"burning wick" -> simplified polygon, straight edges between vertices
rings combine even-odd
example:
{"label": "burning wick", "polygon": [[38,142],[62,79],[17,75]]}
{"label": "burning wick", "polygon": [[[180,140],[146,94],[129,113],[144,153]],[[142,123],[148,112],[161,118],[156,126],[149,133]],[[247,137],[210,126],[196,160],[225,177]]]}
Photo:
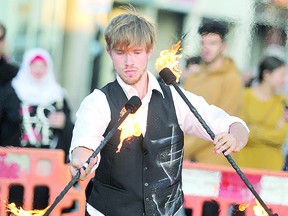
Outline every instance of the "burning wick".
{"label": "burning wick", "polygon": [[[255,203],[256,203],[253,207],[253,212],[255,216],[269,216],[269,215],[265,210],[260,204],[258,200],[256,199],[255,198]],[[247,204],[240,204],[238,208],[239,211],[244,211],[248,208],[250,204],[249,203]]]}
{"label": "burning wick", "polygon": [[253,211],[255,215],[256,216],[269,216],[268,214],[260,204],[257,199],[256,201],[255,199],[256,204],[257,205],[253,206]]}
{"label": "burning wick", "polygon": [[247,207],[248,209],[249,204],[240,204],[238,209],[240,210],[238,211],[242,211],[242,212],[246,210]]}
{"label": "burning wick", "polygon": [[26,211],[21,208],[22,207],[18,208],[16,207],[15,203],[12,203],[7,205],[7,212],[13,213],[12,214],[12,216],[43,216],[48,209],[49,207],[49,205],[46,209],[42,210],[34,210]]}
{"label": "burning wick", "polygon": [[175,44],[173,44],[170,50],[164,50],[160,52],[160,56],[159,57],[156,61],[155,66],[156,66],[156,70],[159,72],[164,68],[169,68],[173,73],[176,77],[176,82],[179,82],[180,77],[182,73],[182,72],[179,68],[179,60],[182,56],[182,54],[177,54],[181,49],[181,40],[180,40]]}
{"label": "burning wick", "polygon": [[[120,138],[120,142],[117,148],[116,154],[117,153],[119,153],[122,147],[123,143],[124,139],[125,140],[129,142],[132,138],[134,136],[140,136],[141,134],[141,129],[139,124],[136,119],[135,115],[133,115],[129,114],[124,122],[120,125],[118,129],[121,130]],[[122,116],[122,113],[125,113],[126,111],[124,107],[121,111],[120,115]]]}

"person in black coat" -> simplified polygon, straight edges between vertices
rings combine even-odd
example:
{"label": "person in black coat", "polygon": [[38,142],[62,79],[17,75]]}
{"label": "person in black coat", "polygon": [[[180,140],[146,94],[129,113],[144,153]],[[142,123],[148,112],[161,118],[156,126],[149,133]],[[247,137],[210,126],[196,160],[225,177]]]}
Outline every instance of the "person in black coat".
{"label": "person in black coat", "polygon": [[0,24],[0,87],[5,84],[11,81],[16,75],[19,69],[19,67],[15,64],[10,63],[4,53],[5,40],[6,34],[6,30],[5,26],[1,23]]}

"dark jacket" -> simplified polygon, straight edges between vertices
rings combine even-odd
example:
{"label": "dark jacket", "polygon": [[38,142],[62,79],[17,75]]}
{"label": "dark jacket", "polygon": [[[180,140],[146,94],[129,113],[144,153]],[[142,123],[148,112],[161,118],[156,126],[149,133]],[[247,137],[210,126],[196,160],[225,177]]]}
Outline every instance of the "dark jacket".
{"label": "dark jacket", "polygon": [[[45,134],[49,133],[49,142],[44,143],[42,137],[44,137],[42,131],[37,137],[38,133],[36,126],[37,123],[27,122],[23,121],[23,109],[22,104],[10,83],[9,83],[1,87],[0,102],[0,146],[9,146],[20,147],[33,148],[60,149],[64,150],[66,157],[65,161],[68,162],[68,155],[71,141],[72,137],[72,133],[74,125],[70,117],[70,109],[68,105],[66,100],[64,99],[62,108],[56,111],[63,111],[66,116],[66,121],[65,125],[63,129],[47,129]],[[36,106],[29,106],[29,111],[32,116],[36,116],[39,110],[43,110],[43,114],[47,117],[51,109],[54,109],[56,103],[52,103],[54,104],[49,105],[49,108],[45,108]],[[37,140],[36,144],[30,143],[29,140],[25,142],[24,124],[32,129],[36,134]],[[38,126],[42,124],[40,122]]]}
{"label": "dark jacket", "polygon": [[4,57],[0,57],[0,86],[5,84],[11,81],[16,75],[19,69],[19,67],[15,65],[8,62]]}

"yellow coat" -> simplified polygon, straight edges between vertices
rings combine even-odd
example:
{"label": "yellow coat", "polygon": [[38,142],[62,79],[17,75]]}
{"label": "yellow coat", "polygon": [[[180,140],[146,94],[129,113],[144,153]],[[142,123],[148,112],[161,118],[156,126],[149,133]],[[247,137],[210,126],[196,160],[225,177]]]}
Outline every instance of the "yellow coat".
{"label": "yellow coat", "polygon": [[288,125],[287,121],[280,129],[276,129],[276,125],[278,121],[283,115],[284,107],[283,103],[284,97],[276,94],[269,100],[265,101],[261,101],[254,96],[253,90],[249,88],[244,91],[244,102],[242,118],[247,124],[250,130],[250,136],[247,145],[239,153],[235,154],[235,160],[240,167],[274,170],[281,170],[284,162],[284,157],[282,151],[282,146],[284,143],[288,129]]}
{"label": "yellow coat", "polygon": [[[184,81],[183,85],[184,89],[203,97],[209,104],[213,104],[221,108],[231,115],[238,115],[241,109],[241,105],[243,85],[240,73],[235,64],[231,58],[226,57],[224,60],[224,63],[222,67],[215,71],[208,71],[204,65],[201,65],[199,73],[193,74]],[[186,159],[191,159],[199,162],[211,164],[228,165],[227,159],[221,154],[213,154],[213,146],[212,142],[201,139],[194,137],[185,136],[184,157]]]}

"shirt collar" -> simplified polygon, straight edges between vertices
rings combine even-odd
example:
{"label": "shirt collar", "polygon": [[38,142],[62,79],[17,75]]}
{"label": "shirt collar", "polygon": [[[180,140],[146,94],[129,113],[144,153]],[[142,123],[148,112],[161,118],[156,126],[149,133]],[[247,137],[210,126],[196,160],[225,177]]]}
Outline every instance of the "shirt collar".
{"label": "shirt collar", "polygon": [[[164,99],[164,95],[162,90],[157,79],[156,78],[152,73],[148,71],[148,88],[147,95],[150,94],[152,94],[152,91],[155,90],[159,91],[162,95]],[[116,78],[119,84],[123,90],[127,97],[127,98],[131,98],[133,96],[138,96],[138,94],[135,88],[132,87],[132,86],[125,83],[124,82],[117,73],[116,76]]]}

